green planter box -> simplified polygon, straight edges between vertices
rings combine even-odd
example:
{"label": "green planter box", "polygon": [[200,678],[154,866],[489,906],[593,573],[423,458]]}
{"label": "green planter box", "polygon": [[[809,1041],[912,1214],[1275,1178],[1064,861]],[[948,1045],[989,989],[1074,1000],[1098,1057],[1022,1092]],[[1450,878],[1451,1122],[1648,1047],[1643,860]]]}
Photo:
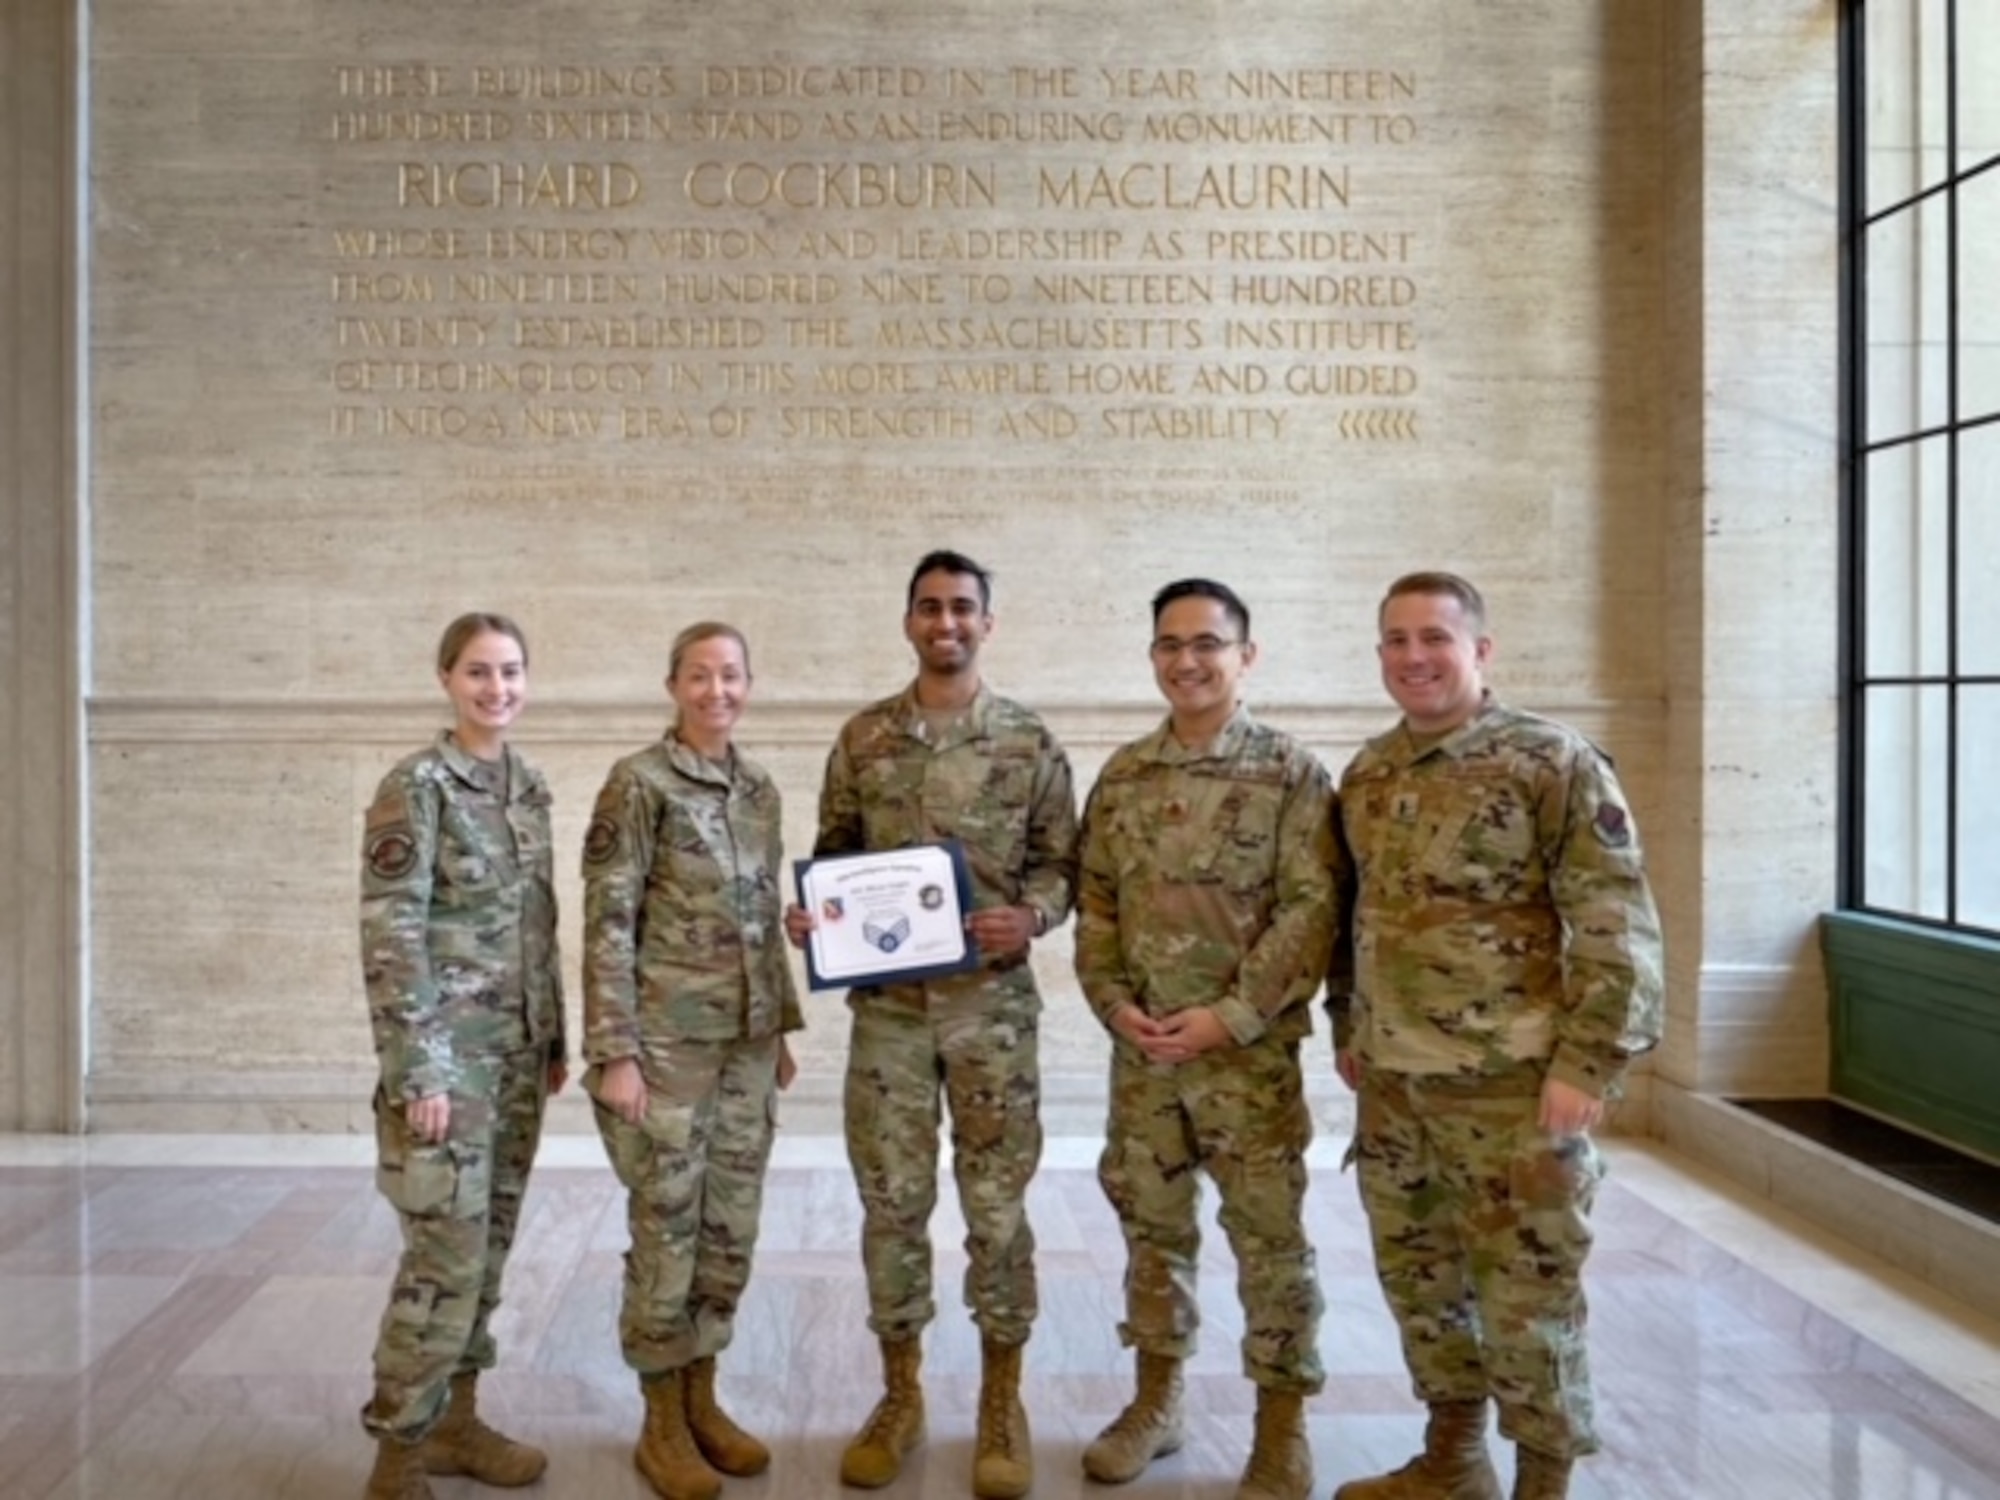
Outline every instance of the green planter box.
{"label": "green planter box", "polygon": [[1853,913],[1833,913],[1821,918],[1821,938],[1831,989],[1832,1091],[1835,1097],[1991,1159],[2000,1160],[2000,943]]}

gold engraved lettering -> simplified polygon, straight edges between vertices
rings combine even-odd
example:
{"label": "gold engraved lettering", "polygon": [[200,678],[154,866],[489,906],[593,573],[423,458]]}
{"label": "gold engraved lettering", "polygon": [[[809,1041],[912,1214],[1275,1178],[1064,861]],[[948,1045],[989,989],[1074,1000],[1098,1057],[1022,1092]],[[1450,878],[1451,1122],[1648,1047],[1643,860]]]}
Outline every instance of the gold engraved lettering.
{"label": "gold engraved lettering", "polygon": [[694,109],[687,116],[690,132],[695,138],[706,141],[763,142],[778,143],[794,141],[802,134],[803,124],[798,115],[790,111],[736,110],[712,110]]}
{"label": "gold engraved lettering", "polygon": [[336,302],[373,303],[429,302],[436,300],[436,287],[433,277],[426,273],[384,272],[335,272],[332,277],[332,300]]}
{"label": "gold engraved lettering", "polygon": [[1288,414],[1278,408],[1211,406],[1149,406],[1105,409],[1099,415],[1101,433],[1108,437],[1130,441],[1176,442],[1226,442],[1240,444],[1281,440]]}
{"label": "gold engraved lettering", "polygon": [[851,330],[847,319],[839,317],[787,318],[782,320],[788,346],[794,348],[817,349],[843,349],[852,347],[853,342]]}
{"label": "gold engraved lettering", "polygon": [[948,163],[891,161],[793,162],[774,167],[761,161],[709,162],[696,163],[687,173],[682,186],[687,202],[704,209],[785,207],[797,209],[974,208],[995,206],[998,201],[997,172],[992,168],[962,167]]}
{"label": "gold engraved lettering", "polygon": [[1261,320],[1226,319],[1221,330],[1224,349],[1322,353],[1358,351],[1385,351],[1406,352],[1416,347],[1415,324],[1401,319],[1284,318]]}
{"label": "gold engraved lettering", "polygon": [[475,67],[470,70],[471,92],[477,97],[522,101],[591,98],[669,99],[677,95],[677,82],[671,65],[643,65],[628,67],[526,64]]}
{"label": "gold engraved lettering", "polygon": [[1106,363],[1074,362],[1068,366],[1065,395],[1101,395],[1124,394],[1167,395],[1175,391],[1174,369],[1171,364],[1160,362],[1126,365]]}
{"label": "gold engraved lettering", "polygon": [[342,98],[432,98],[452,93],[450,69],[421,63],[397,65],[336,65],[334,69],[336,91]]}
{"label": "gold engraved lettering", "polygon": [[637,231],[632,229],[596,228],[585,230],[526,229],[488,230],[484,236],[485,255],[491,260],[627,260],[631,258],[637,241]]}
{"label": "gold engraved lettering", "polygon": [[648,231],[654,255],[662,259],[700,260],[740,260],[757,258],[774,259],[778,254],[776,241],[765,232],[734,229],[715,229],[692,227]]}
{"label": "gold engraved lettering", "polygon": [[1416,75],[1407,71],[1327,68],[1282,70],[1260,69],[1230,70],[1225,76],[1225,90],[1230,96],[1265,101],[1380,103],[1414,99],[1417,95]]}
{"label": "gold engraved lettering", "polygon": [[1120,69],[1101,68],[1097,70],[1101,85],[1110,98],[1122,100],[1166,99],[1180,101],[1200,98],[1196,71],[1188,68],[1158,69],[1129,67]]}
{"label": "gold engraved lettering", "polygon": [[676,139],[672,115],[662,112],[633,108],[618,109],[530,110],[525,115],[525,138],[536,143],[660,142]]}
{"label": "gold engraved lettering", "polygon": [[1406,276],[1305,276],[1258,275],[1233,277],[1229,283],[1232,302],[1269,305],[1304,303],[1318,306],[1355,308],[1404,307],[1415,303],[1417,296],[1416,282]]}
{"label": "gold engraved lettering", "polygon": [[1071,168],[1064,172],[1038,168],[1039,200],[1042,207],[1082,209],[1147,209],[1235,211],[1277,209],[1322,210],[1347,206],[1351,190],[1347,167],[1296,167],[1280,163],[1238,163],[1194,169],[1170,163],[1138,162],[1119,168]]}
{"label": "gold engraved lettering", "polygon": [[398,167],[397,196],[398,206],[463,210],[544,209],[566,211],[605,211],[633,206],[642,196],[642,181],[632,166],[621,162],[474,162],[452,164],[405,162]]}
{"label": "gold engraved lettering", "polygon": [[1214,304],[1215,300],[1211,276],[1175,273],[1119,273],[1103,272],[1087,274],[1037,275],[1031,279],[1036,296],[1045,301],[1074,304],[1173,306]]}
{"label": "gold engraved lettering", "polygon": [[739,317],[666,317],[651,315],[550,315],[512,318],[507,343],[514,348],[545,350],[588,350],[743,351],[761,347],[768,333],[762,320]]}
{"label": "gold engraved lettering", "polygon": [[845,440],[967,438],[973,434],[972,410],[964,407],[886,407],[788,406],[779,408],[780,435],[787,438],[830,439]]}
{"label": "gold engraved lettering", "polygon": [[347,143],[413,142],[434,144],[489,143],[511,139],[515,123],[508,114],[492,110],[356,110],[340,111],[333,115],[328,136],[332,141]]}
{"label": "gold engraved lettering", "polygon": [[1143,118],[1142,137],[1147,143],[1255,145],[1345,145],[1351,142],[1354,117],[1344,114],[1296,113],[1269,115],[1246,112],[1202,112],[1186,111],[1168,115],[1152,114]]}
{"label": "gold engraved lettering", "polygon": [[741,67],[711,66],[701,69],[702,95],[712,98],[908,98],[922,96],[928,88],[924,72],[919,68],[875,66],[843,67],[762,65]]}
{"label": "gold engraved lettering", "polygon": [[857,362],[823,366],[818,370],[815,391],[819,394],[840,396],[909,395],[921,393],[923,387],[917,375],[917,366],[912,362]]}
{"label": "gold engraved lettering", "polygon": [[1353,263],[1409,261],[1415,237],[1411,231],[1364,232],[1316,230],[1209,231],[1205,237],[1209,259],[1258,262],[1311,261]]}
{"label": "gold engraved lettering", "polygon": [[602,272],[511,272],[470,270],[452,272],[450,281],[452,299],[462,301],[515,304],[632,302],[640,300],[641,281],[637,275]]}
{"label": "gold engraved lettering", "polygon": [[860,284],[863,300],[884,303],[912,303],[939,304],[945,301],[941,275],[936,272],[890,272],[862,276]]}
{"label": "gold engraved lettering", "polygon": [[461,229],[398,229],[332,230],[336,253],[342,259],[464,259],[469,253],[466,234]]}
{"label": "gold engraved lettering", "polygon": [[702,304],[729,302],[778,305],[813,305],[836,301],[840,295],[840,282],[832,275],[782,272],[754,272],[727,274],[700,272],[669,272],[659,277],[659,301]]}

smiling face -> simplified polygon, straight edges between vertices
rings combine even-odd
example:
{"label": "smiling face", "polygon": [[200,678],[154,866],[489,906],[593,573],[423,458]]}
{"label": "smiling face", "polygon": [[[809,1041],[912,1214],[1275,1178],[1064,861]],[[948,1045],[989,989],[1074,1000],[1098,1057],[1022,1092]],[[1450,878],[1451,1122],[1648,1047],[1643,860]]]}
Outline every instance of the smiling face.
{"label": "smiling face", "polygon": [[734,634],[716,633],[689,643],[680,652],[666,687],[678,710],[679,735],[703,754],[719,759],[727,752],[735,725],[750,694],[751,678],[743,644]]}
{"label": "smiling face", "polygon": [[1468,617],[1462,601],[1448,593],[1412,592],[1390,596],[1381,607],[1377,650],[1384,687],[1402,710],[1411,729],[1422,734],[1445,733],[1469,721],[1479,710],[1484,689],[1484,672],[1494,645],[1479,623]]}
{"label": "smiling face", "polygon": [[503,633],[487,630],[472,635],[438,677],[455,711],[455,739],[472,754],[489,759],[494,758],[526,702],[528,684],[525,652],[520,642]]}
{"label": "smiling face", "polygon": [[1227,722],[1237,704],[1241,680],[1255,660],[1256,646],[1242,637],[1224,602],[1214,598],[1190,594],[1167,603],[1156,616],[1151,654],[1157,685],[1170,706],[1174,733],[1186,743],[1208,739]]}
{"label": "smiling face", "polygon": [[975,670],[979,650],[993,629],[993,618],[983,600],[978,576],[939,568],[923,573],[914,583],[904,623],[905,635],[917,653],[921,676],[957,677]]}

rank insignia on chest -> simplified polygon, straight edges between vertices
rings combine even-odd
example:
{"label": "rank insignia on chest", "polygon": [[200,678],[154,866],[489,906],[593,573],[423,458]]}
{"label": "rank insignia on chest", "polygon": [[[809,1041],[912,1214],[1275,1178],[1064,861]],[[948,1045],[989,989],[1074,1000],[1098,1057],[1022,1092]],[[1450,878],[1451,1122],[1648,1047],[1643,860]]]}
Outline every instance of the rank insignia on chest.
{"label": "rank insignia on chest", "polygon": [[1415,822],[1418,816],[1420,800],[1415,792],[1400,792],[1392,800],[1391,813],[1394,821],[1407,824]]}
{"label": "rank insignia on chest", "polygon": [[1168,800],[1162,807],[1162,816],[1164,821],[1171,824],[1186,822],[1190,810],[1188,802],[1182,798],[1176,797]]}

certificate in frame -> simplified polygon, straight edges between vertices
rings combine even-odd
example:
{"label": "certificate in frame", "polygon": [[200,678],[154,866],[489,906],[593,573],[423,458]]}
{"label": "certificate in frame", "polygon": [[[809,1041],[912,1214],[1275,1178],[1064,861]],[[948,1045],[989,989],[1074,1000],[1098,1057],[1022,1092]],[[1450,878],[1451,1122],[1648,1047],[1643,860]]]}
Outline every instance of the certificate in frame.
{"label": "certificate in frame", "polygon": [[970,907],[970,882],[962,845],[955,840],[885,850],[794,861],[799,904],[814,915],[817,923],[805,947],[809,989],[864,988],[917,981],[976,969],[982,958],[964,923]]}

